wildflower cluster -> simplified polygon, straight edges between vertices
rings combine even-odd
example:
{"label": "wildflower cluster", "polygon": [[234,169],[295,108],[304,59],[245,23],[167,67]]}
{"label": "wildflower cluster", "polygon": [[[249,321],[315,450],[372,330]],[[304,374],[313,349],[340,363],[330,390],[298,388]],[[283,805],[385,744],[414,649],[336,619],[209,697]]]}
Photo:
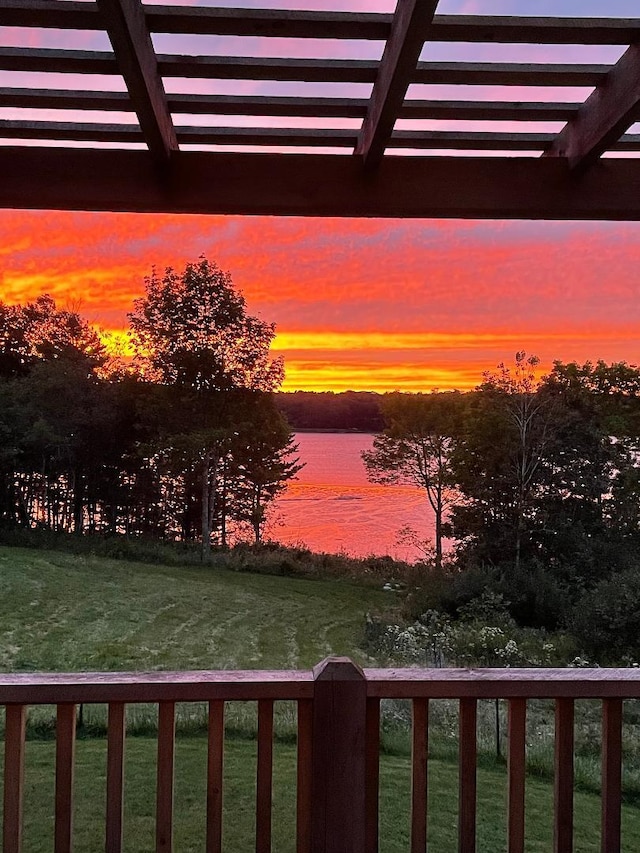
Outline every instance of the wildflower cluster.
{"label": "wildflower cluster", "polygon": [[504,613],[494,613],[493,624],[484,622],[477,613],[467,614],[455,621],[435,610],[427,610],[411,625],[388,624],[383,625],[370,619],[369,638],[376,652],[388,660],[412,665],[432,667],[455,666],[511,667],[518,666],[548,666],[559,663],[560,650],[547,637],[544,632],[518,628]]}

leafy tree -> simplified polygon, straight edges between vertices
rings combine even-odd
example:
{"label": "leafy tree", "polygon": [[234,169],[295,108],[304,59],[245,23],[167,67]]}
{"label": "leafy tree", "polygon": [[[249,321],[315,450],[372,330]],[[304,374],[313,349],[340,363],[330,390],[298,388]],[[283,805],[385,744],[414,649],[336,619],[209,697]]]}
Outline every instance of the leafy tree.
{"label": "leafy tree", "polygon": [[10,306],[0,302],[0,378],[13,378],[25,375],[33,365],[43,360],[47,361],[62,357],[83,361],[89,371],[98,368],[106,361],[106,352],[97,332],[76,312],[57,308],[55,300],[46,293],[28,304]]}
{"label": "leafy tree", "polygon": [[[181,476],[184,487],[183,535],[188,535],[193,525],[189,516],[195,502],[194,479],[198,480],[199,523],[203,560],[209,555],[214,521],[223,509],[222,528],[226,532],[226,498],[221,504],[216,501],[220,481],[226,483],[227,457],[237,429],[237,421],[246,415],[237,409],[240,391],[266,394],[276,389],[283,378],[282,359],[271,359],[269,351],[276,327],[248,314],[245,299],[234,289],[230,275],[202,256],[197,263],[187,264],[181,275],[168,267],[161,278],[155,271],[146,281],[146,295],[135,302],[134,311],[129,315],[136,362],[143,375],[159,384],[157,399],[161,412],[158,448],[166,460],[173,460],[172,474]],[[250,420],[252,424],[250,446],[259,440],[262,427],[256,409]],[[285,447],[289,440],[288,435],[282,439]]]}
{"label": "leafy tree", "polygon": [[181,275],[168,267],[160,278],[155,270],[145,281],[146,295],[134,301],[134,311],[130,313],[131,339],[137,364],[145,377],[165,383],[200,391],[222,391],[240,388],[273,392],[280,384],[283,377],[282,359],[270,359],[269,349],[275,335],[275,326],[250,316],[243,296],[234,289],[230,275],[202,256],[198,262],[187,264]]}
{"label": "leafy tree", "polygon": [[435,566],[440,569],[442,562],[445,513],[456,497],[451,467],[451,458],[460,418],[460,396],[457,392],[445,393],[434,393],[427,395],[390,394],[382,400],[381,409],[387,428],[374,438],[372,451],[363,451],[362,456],[369,480],[379,483],[409,483],[423,489],[435,517]]}
{"label": "leafy tree", "polygon": [[80,533],[82,526],[82,476],[76,469],[63,464],[63,456],[68,463],[74,446],[76,455],[87,436],[80,427],[87,417],[85,397],[90,385],[93,393],[98,371],[107,359],[98,335],[77,312],[58,309],[50,296],[44,295],[23,306],[10,306],[0,303],[0,382],[6,402],[0,426],[6,442],[0,465],[2,472],[2,517],[6,523],[28,526],[35,517],[38,521],[60,519],[58,493],[64,491],[64,501],[73,491],[74,497],[76,528]]}
{"label": "leafy tree", "polygon": [[512,472],[515,489],[515,551],[514,564],[517,572],[520,565],[523,537],[526,532],[526,515],[538,481],[550,432],[550,408],[548,399],[536,393],[538,385],[534,370],[539,364],[538,356],[527,356],[523,350],[516,353],[513,368],[502,363],[498,365],[498,371],[485,373],[481,389],[494,395],[496,404],[504,409],[510,429],[501,437],[508,440],[503,448]]}
{"label": "leafy tree", "polygon": [[556,421],[554,439],[548,447],[545,492],[541,501],[541,544],[548,559],[570,564],[580,558],[583,564],[581,575],[588,583],[600,578],[605,567],[595,558],[604,542],[612,543],[631,531],[618,523],[633,513],[634,491],[633,484],[637,476],[637,421],[640,405],[636,390],[640,385],[640,372],[624,364],[556,363],[540,390],[555,400]]}
{"label": "leafy tree", "polygon": [[[251,420],[247,419],[235,434],[231,450],[231,462],[229,476],[235,480],[233,513],[236,521],[249,524],[256,545],[261,542],[269,506],[285,488],[288,481],[296,476],[302,466],[294,456],[298,448],[286,422],[278,410],[271,396],[252,394],[246,401],[251,409]],[[259,423],[259,429],[254,428]]]}

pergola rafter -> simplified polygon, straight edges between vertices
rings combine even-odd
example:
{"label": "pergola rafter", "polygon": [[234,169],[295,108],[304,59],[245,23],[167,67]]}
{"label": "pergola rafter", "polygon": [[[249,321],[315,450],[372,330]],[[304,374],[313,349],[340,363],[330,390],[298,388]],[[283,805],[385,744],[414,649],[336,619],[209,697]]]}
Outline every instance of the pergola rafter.
{"label": "pergola rafter", "polygon": [[410,83],[413,77],[424,42],[428,24],[432,21],[438,0],[398,0],[398,5],[392,23],[362,126],[354,152],[361,156],[366,168],[376,167],[382,159]]}
{"label": "pergola rafter", "polygon": [[172,153],[178,150],[178,142],[166,98],[156,56],[140,0],[97,0],[98,8],[102,16],[113,48],[118,61],[118,65],[124,79],[146,143],[151,154],[160,163],[169,161]]}
{"label": "pergola rafter", "polygon": [[585,168],[599,158],[606,150],[611,148],[637,118],[640,105],[640,44],[632,44],[602,82],[568,123],[554,141],[547,154],[566,158],[571,168]]}
{"label": "pergola rafter", "polygon": [[[140,0],[0,0],[0,26],[51,29],[70,33],[56,47],[15,44],[0,49],[0,156],[6,173],[21,177],[20,193],[13,179],[0,186],[0,202],[3,206],[305,214],[312,215],[640,218],[634,193],[640,180],[640,133],[626,132],[640,117],[640,18],[576,18],[437,14],[437,0],[398,0],[395,14],[140,4]],[[619,62],[532,62],[526,45],[628,46]],[[219,36],[257,39],[325,40],[328,50],[291,50],[291,56],[271,56],[269,51],[220,50]],[[466,44],[522,44],[521,61],[472,61],[461,48]],[[113,50],[76,49],[75,31],[107,33]],[[418,60],[425,43],[456,43],[452,58]],[[186,35],[212,38],[212,52],[204,54],[180,38]],[[356,45],[370,41],[381,43],[380,60],[368,58]],[[33,88],[24,74],[56,75],[50,87],[40,77]],[[430,87],[425,98],[406,91],[415,84]],[[326,184],[341,180],[353,198]],[[336,56],[332,40],[343,40],[348,48]],[[555,87],[570,87],[579,94],[553,93]],[[162,50],[155,51],[152,37],[162,38]],[[65,188],[56,175],[76,184]],[[130,198],[133,185],[141,202]],[[67,86],[58,75],[71,75]],[[445,187],[440,175],[455,183]],[[616,195],[604,191],[608,181]]]}

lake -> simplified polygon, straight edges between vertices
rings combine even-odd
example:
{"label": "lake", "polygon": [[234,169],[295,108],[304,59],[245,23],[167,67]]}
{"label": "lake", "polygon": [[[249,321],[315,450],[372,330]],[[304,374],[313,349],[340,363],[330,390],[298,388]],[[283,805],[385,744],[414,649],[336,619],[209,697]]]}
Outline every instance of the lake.
{"label": "lake", "polygon": [[412,560],[420,555],[414,546],[398,543],[398,532],[408,525],[418,532],[421,539],[433,537],[433,514],[424,493],[415,487],[402,485],[384,486],[369,483],[361,457],[361,451],[371,449],[374,436],[360,433],[297,433],[300,461],[306,465],[277,502],[268,534],[270,538],[291,545],[303,544],[314,551],[343,552],[353,556],[390,555],[398,559]]}

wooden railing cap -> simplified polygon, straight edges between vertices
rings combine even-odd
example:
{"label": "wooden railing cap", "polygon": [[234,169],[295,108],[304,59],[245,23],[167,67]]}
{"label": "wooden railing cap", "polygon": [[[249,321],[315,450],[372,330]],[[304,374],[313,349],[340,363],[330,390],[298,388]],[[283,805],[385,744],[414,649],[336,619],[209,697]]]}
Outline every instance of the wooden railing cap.
{"label": "wooden railing cap", "polygon": [[350,658],[342,656],[329,656],[319,663],[313,669],[313,673],[314,681],[358,681],[365,680],[365,674],[361,667],[353,662]]}

